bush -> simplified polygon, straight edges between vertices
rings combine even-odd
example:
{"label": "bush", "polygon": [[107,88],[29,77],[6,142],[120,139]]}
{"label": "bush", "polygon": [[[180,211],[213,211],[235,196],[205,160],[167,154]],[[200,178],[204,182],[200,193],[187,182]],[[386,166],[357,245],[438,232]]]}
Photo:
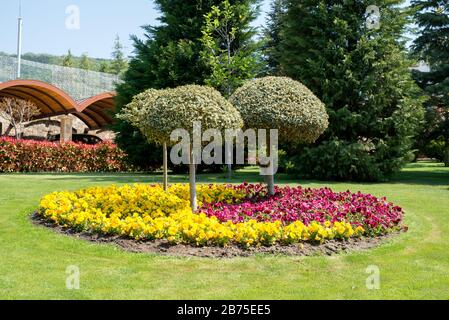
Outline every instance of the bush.
{"label": "bush", "polygon": [[126,153],[126,161],[131,165],[140,171],[152,172],[162,167],[162,160],[161,156],[162,152],[162,147],[157,145],[154,143],[148,143],[147,141],[138,130],[126,122],[122,122],[116,125],[122,129],[116,135],[115,141],[120,149]]}
{"label": "bush", "polygon": [[4,137],[0,139],[0,173],[27,172],[62,172],[66,173],[79,172],[117,172],[130,170],[125,161],[126,154],[115,145],[111,143],[103,143],[96,145],[88,145],[73,143],[67,143],[63,144],[47,142],[20,140]]}
{"label": "bush", "polygon": [[[396,146],[388,145],[389,141],[377,142],[367,140],[363,141],[350,142],[336,138],[333,138],[327,141],[322,141],[319,145],[313,146],[304,146],[297,155],[293,156],[290,160],[294,163],[294,169],[289,172],[294,173],[306,178],[314,178],[322,180],[330,180],[343,181],[347,180],[358,181],[385,181],[401,168],[405,162],[411,162],[414,158],[413,152],[409,150],[404,150],[404,146]],[[394,156],[402,153],[401,157]]]}
{"label": "bush", "polygon": [[200,122],[202,126],[202,130],[215,129],[222,130],[242,127],[243,122],[238,111],[227,101],[223,98],[219,92],[212,88],[204,86],[192,85],[188,85],[172,89],[158,90],[150,89],[136,96],[133,100],[122,112],[118,117],[129,122],[141,130],[148,141],[160,144],[167,143],[171,145],[170,136],[173,131],[179,129],[184,129],[192,133],[192,126],[194,122]]}
{"label": "bush", "polygon": [[295,144],[315,142],[328,126],[328,116],[324,104],[305,86],[298,82],[286,77],[266,77],[246,82],[244,86],[240,88],[231,96],[230,101],[239,111],[247,127],[255,129],[278,129],[280,141]]}

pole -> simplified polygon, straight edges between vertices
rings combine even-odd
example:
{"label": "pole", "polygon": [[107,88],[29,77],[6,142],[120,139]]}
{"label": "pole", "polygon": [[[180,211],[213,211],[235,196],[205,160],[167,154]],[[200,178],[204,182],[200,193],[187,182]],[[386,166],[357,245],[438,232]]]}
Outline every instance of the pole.
{"label": "pole", "polygon": [[168,149],[167,144],[168,143],[164,142],[163,147],[163,185],[164,191],[167,191],[168,189]]}
{"label": "pole", "polygon": [[21,66],[22,46],[22,34],[23,24],[23,20],[21,12],[21,1],[19,1],[19,9],[18,28],[18,34],[17,53],[17,77],[18,79],[21,78]]}
{"label": "pole", "polygon": [[190,201],[192,212],[195,212],[197,209],[197,205],[196,184],[196,167],[194,151],[192,149],[194,148],[191,148],[190,153],[189,174],[190,197]]}

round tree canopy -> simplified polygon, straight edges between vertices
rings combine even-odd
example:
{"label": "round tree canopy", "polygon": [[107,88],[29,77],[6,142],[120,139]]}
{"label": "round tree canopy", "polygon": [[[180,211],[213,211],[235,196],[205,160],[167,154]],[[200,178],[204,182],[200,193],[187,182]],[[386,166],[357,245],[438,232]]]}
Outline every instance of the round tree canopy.
{"label": "round tree canopy", "polygon": [[327,128],[329,124],[325,106],[309,89],[299,82],[286,77],[267,77],[249,81],[236,91],[230,98],[230,102],[239,110],[247,128],[262,129],[278,129],[281,141],[296,143],[313,143],[322,135]]}
{"label": "round tree canopy", "polygon": [[165,142],[170,144],[170,136],[173,131],[177,129],[184,129],[192,133],[193,123],[200,122],[202,126],[202,130],[215,129],[222,131],[226,129],[237,129],[243,127],[243,121],[237,109],[230,103],[217,91],[210,87],[195,85],[188,85],[170,89],[158,90],[150,89],[134,97],[133,101],[127,106],[120,117],[128,121],[140,129],[149,141],[161,144]]}

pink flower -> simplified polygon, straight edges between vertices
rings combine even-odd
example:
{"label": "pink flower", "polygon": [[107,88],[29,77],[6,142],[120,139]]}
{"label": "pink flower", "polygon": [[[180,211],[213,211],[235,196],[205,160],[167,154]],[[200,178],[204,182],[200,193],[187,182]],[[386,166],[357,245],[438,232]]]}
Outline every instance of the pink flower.
{"label": "pink flower", "polygon": [[260,221],[281,221],[286,224],[296,221],[301,221],[307,225],[314,221],[319,222],[332,221],[347,221],[356,227],[361,225],[366,231],[372,230],[376,232],[380,229],[382,231],[399,226],[403,218],[403,210],[382,198],[377,198],[372,195],[359,192],[354,194],[349,191],[337,193],[328,188],[314,189],[298,187],[276,188],[276,195],[269,198],[266,188],[262,185],[253,185],[246,183],[233,187],[237,190],[245,192],[246,197],[238,203],[229,204],[223,203],[206,203],[199,210],[209,216],[215,216],[221,221],[232,221],[236,223],[253,219]]}

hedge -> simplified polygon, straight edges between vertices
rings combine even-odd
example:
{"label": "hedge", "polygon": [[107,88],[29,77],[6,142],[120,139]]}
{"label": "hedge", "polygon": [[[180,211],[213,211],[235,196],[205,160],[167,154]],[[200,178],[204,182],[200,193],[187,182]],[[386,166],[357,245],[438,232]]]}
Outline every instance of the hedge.
{"label": "hedge", "polygon": [[106,142],[96,145],[89,145],[74,143],[63,143],[65,144],[38,141],[18,140],[7,137],[0,137],[0,173],[29,172],[51,172],[74,173],[103,172],[117,172],[130,170],[125,161],[126,154],[115,145],[111,143]]}

